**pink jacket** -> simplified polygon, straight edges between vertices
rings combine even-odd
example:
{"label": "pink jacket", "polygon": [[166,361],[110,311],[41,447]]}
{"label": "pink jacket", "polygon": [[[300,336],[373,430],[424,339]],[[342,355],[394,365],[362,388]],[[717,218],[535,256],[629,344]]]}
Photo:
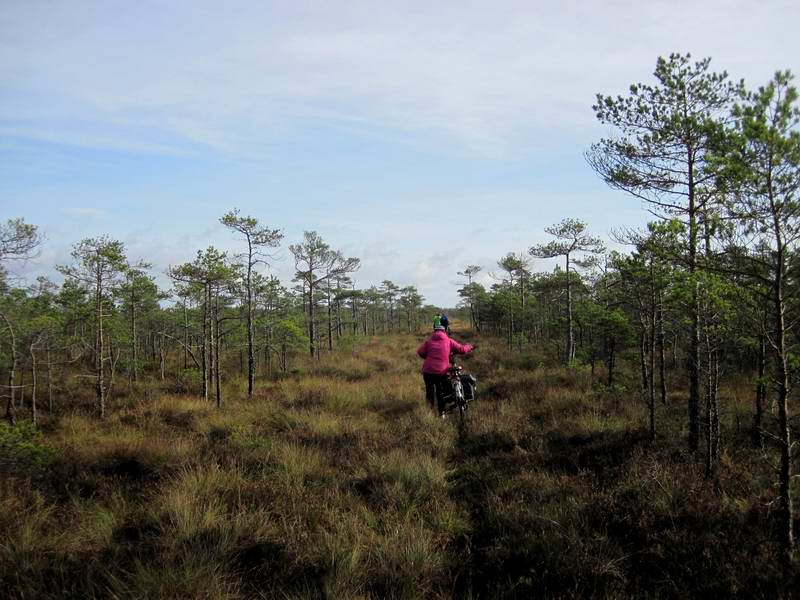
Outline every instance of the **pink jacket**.
{"label": "pink jacket", "polygon": [[445,374],[450,364],[449,358],[451,354],[467,354],[473,349],[473,345],[467,344],[463,345],[449,338],[445,332],[441,330],[436,330],[418,349],[416,354],[425,359],[422,369],[422,373],[433,374]]}

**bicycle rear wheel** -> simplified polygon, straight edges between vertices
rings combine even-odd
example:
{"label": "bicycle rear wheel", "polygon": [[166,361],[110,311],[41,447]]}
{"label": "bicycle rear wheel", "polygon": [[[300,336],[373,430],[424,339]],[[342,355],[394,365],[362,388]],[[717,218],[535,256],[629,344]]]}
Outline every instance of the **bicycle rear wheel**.
{"label": "bicycle rear wheel", "polygon": [[463,387],[460,381],[457,381],[454,385],[454,393],[456,406],[459,414],[459,428],[462,433],[466,430],[467,422],[467,402],[465,398]]}

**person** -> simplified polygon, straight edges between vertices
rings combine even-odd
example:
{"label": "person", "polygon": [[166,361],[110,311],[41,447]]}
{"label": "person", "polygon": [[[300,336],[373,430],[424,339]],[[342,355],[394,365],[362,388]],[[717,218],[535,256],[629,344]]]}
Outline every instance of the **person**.
{"label": "person", "polygon": [[444,403],[441,391],[444,386],[449,385],[447,371],[450,365],[450,354],[468,354],[473,350],[473,346],[469,344],[461,344],[450,338],[447,334],[449,322],[446,315],[437,315],[434,319],[434,330],[431,336],[418,348],[417,353],[424,361],[422,368],[422,372],[426,393],[426,399],[430,408],[434,409],[434,399],[437,400],[438,413],[444,416]]}

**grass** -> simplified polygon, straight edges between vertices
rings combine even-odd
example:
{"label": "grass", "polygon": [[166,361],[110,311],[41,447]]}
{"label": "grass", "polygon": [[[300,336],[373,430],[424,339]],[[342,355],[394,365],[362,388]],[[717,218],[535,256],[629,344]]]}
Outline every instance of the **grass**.
{"label": "grass", "polygon": [[722,390],[725,450],[716,480],[704,480],[701,460],[684,453],[684,399],[677,391],[667,406],[658,405],[658,440],[648,443],[646,406],[636,395],[636,378],[609,391],[594,382],[587,368],[560,369],[535,355],[509,355],[498,341],[480,339],[481,352],[464,362],[479,378],[479,396],[467,434],[427,412],[413,336],[372,339],[302,367],[303,376],[260,382],[254,401],[244,400],[241,380],[228,381],[223,410],[194,397],[151,388],[116,402],[106,422],[98,422],[79,404],[43,424],[42,431],[0,429],[0,576],[5,596],[20,598],[376,598],[683,597],[690,596],[791,597],[800,586],[797,570],[781,568],[772,523],[773,475],[761,454],[746,447],[750,395],[744,381]]}

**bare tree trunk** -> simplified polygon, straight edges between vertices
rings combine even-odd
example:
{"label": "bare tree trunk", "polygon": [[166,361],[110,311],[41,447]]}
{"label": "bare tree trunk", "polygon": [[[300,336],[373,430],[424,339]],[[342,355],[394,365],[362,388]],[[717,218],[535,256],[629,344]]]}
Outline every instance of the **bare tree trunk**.
{"label": "bare tree trunk", "polygon": [[358,325],[357,312],[357,298],[355,294],[355,282],[352,285],[351,310],[352,308],[352,320],[353,336],[355,337],[357,334]]}
{"label": "bare tree trunk", "polygon": [[16,335],[12,324],[5,314],[0,313],[0,315],[3,319],[9,332],[10,340],[10,355],[9,375],[8,382],[9,392],[5,416],[10,425],[16,426],[15,401],[15,375],[18,360],[16,346]]}
{"label": "bare tree trunk", "polygon": [[614,384],[615,362],[615,353],[616,347],[615,340],[611,339],[609,346],[609,351],[607,365],[608,376],[607,381],[607,385],[609,388]]}
{"label": "bare tree trunk", "polygon": [[328,347],[329,352],[333,352],[333,332],[332,309],[331,287],[330,278],[328,278],[327,291],[327,313],[328,325],[327,329]]}
{"label": "bare tree trunk", "polygon": [[25,405],[25,387],[26,389],[25,378],[26,373],[24,363],[19,370],[19,381],[18,385],[20,392],[18,400],[17,409],[20,410],[24,409]]}
{"label": "bare tree trunk", "polygon": [[95,311],[95,363],[96,385],[96,399],[98,412],[101,419],[105,418],[104,371],[104,351],[102,300],[102,279],[100,261],[98,261],[98,266],[96,272]]}
{"label": "bare tree trunk", "polygon": [[309,298],[309,350],[311,357],[314,357],[316,353],[315,340],[316,333],[314,319],[315,319],[314,308],[314,297],[313,299],[314,289],[310,283],[308,292]]}
{"label": "bare tree trunk", "polygon": [[214,345],[213,364],[217,407],[221,409],[222,399],[220,373],[220,343],[219,320],[219,290],[217,289],[214,296],[213,322],[212,337],[213,335],[212,344]]}
{"label": "bare tree trunk", "polygon": [[706,351],[706,374],[705,405],[706,450],[705,473],[706,477],[712,477],[716,470],[716,464],[714,452],[715,443],[714,438],[714,411],[713,406],[714,402],[713,373],[713,354],[711,338],[707,331],[705,335]]}
{"label": "bare tree trunk", "polygon": [[159,345],[160,371],[160,377],[163,382],[165,379],[165,365],[166,361],[165,348],[165,335],[162,333]]}
{"label": "bare tree trunk", "polygon": [[37,369],[36,354],[34,348],[36,342],[32,342],[29,349],[31,360],[32,386],[31,399],[31,416],[33,425],[36,426],[38,422],[37,413]]}
{"label": "bare tree trunk", "polygon": [[247,303],[247,333],[248,355],[248,399],[252,399],[254,390],[255,365],[254,346],[254,313],[253,304],[252,281],[253,251],[251,238],[248,233],[247,237],[248,247],[248,257],[246,283]]}
{"label": "bare tree trunk", "polygon": [[210,333],[209,328],[209,313],[210,291],[210,284],[205,283],[203,292],[204,296],[203,300],[202,329],[202,393],[204,400],[209,401],[209,396],[210,358],[209,337]]}
{"label": "bare tree trunk", "polygon": [[519,280],[520,286],[520,297],[521,307],[519,323],[520,332],[519,351],[522,352],[522,341],[525,336],[525,327],[526,323],[525,314],[526,305],[525,282],[525,276],[524,272],[520,272]]}
{"label": "bare tree trunk", "polygon": [[50,343],[48,339],[48,343],[46,351],[47,361],[47,370],[46,374],[47,378],[48,406],[48,412],[49,416],[53,416],[53,399],[52,376],[52,365]]}
{"label": "bare tree trunk", "polygon": [[666,367],[665,350],[664,318],[663,309],[663,293],[659,290],[658,297],[658,320],[657,341],[659,364],[660,396],[662,405],[667,405],[667,400]]}
{"label": "bare tree trunk", "polygon": [[712,351],[711,360],[711,381],[710,379],[711,391],[712,425],[712,457],[716,466],[720,457],[722,440],[721,439],[721,430],[719,410],[719,398],[718,394],[719,384],[719,341],[715,339],[715,345]]}
{"label": "bare tree trunk", "polygon": [[649,379],[647,370],[646,341],[646,331],[644,323],[641,323],[639,344],[641,385],[642,389],[642,395],[645,399],[647,396],[648,382]]}
{"label": "bare tree trunk", "polygon": [[[131,334],[132,344],[133,380],[134,382],[138,381],[138,347],[136,318],[135,296],[132,290],[131,297]],[[131,284],[132,289],[135,284]]]}
{"label": "bare tree trunk", "polygon": [[650,439],[654,442],[656,435],[656,401],[655,392],[656,342],[655,338],[656,330],[656,318],[655,293],[651,294],[651,304],[649,314],[650,327],[648,339],[649,365],[648,398],[650,410]]}
{"label": "bare tree trunk", "polygon": [[112,395],[115,378],[116,368],[119,359],[120,353],[118,349],[115,355],[112,351],[109,356],[110,366],[110,372],[108,382],[105,393],[106,398],[110,399]]}
{"label": "bare tree trunk", "polygon": [[272,375],[272,343],[273,333],[272,328],[269,324],[266,329],[266,341],[265,356],[267,364],[267,368],[268,374]]}
{"label": "bare tree trunk", "polygon": [[183,366],[184,370],[188,369],[188,347],[189,343],[188,332],[188,317],[187,304],[187,300],[184,296],[183,301],[184,336],[183,361]]}
{"label": "bare tree trunk", "polygon": [[567,319],[568,329],[566,351],[566,364],[570,365],[574,358],[574,340],[573,323],[572,300],[572,296],[570,272],[570,262],[569,253],[566,254],[566,270],[567,292]]}
{"label": "bare tree trunk", "polygon": [[649,344],[648,335],[648,319],[645,307],[640,300],[639,308],[640,314],[640,365],[641,375],[642,395],[647,403],[649,415],[649,419],[650,437],[651,441],[655,439],[655,405],[654,388],[652,384],[653,372],[648,370],[648,364],[652,365],[652,356],[649,356],[648,349]]}
{"label": "bare tree trunk", "polygon": [[[700,331],[700,300],[698,284],[695,280],[692,285],[690,313],[691,322],[690,341],[690,348],[688,360],[689,382],[688,414],[689,422],[688,446],[690,451],[695,452],[699,448],[700,426]],[[697,209],[695,195],[694,166],[694,158],[690,149],[687,153],[688,171],[688,205],[689,227],[689,267],[690,277],[694,277],[697,267]]]}
{"label": "bare tree trunk", "polygon": [[678,363],[678,336],[677,334],[672,337],[671,354],[671,369],[673,370],[677,369]]}
{"label": "bare tree trunk", "polygon": [[793,518],[793,510],[791,492],[791,450],[792,446],[790,438],[788,400],[790,386],[789,365],[789,353],[787,347],[785,314],[786,302],[784,296],[784,268],[785,260],[782,242],[779,238],[776,260],[776,276],[773,288],[775,338],[774,343],[777,370],[776,377],[778,416],[778,436],[780,456],[779,477],[779,501],[778,514],[782,543],[788,563],[792,560],[794,547]]}
{"label": "bare tree trunk", "polygon": [[766,337],[763,332],[759,337],[759,347],[757,363],[757,376],[755,400],[755,411],[751,435],[753,443],[756,448],[763,448],[764,443],[763,428],[763,419],[764,407],[766,399],[766,384],[764,380],[766,369]]}
{"label": "bare tree trunk", "polygon": [[336,301],[336,327],[337,339],[341,339],[343,333],[343,329],[341,311],[341,298],[342,292],[341,281],[337,279],[337,289],[338,291]]}

